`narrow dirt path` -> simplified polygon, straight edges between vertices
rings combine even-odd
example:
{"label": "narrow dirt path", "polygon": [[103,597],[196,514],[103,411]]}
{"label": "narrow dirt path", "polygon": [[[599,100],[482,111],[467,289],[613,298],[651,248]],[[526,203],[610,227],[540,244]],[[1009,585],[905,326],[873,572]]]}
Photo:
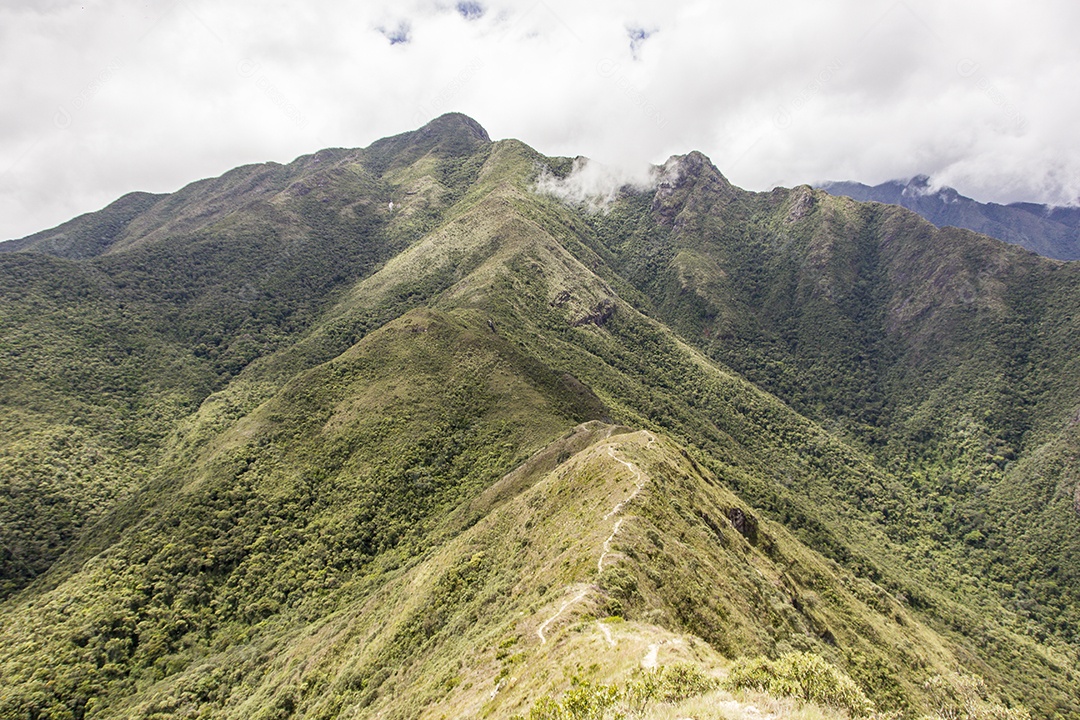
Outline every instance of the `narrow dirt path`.
{"label": "narrow dirt path", "polygon": [[[608,452],[611,458],[618,462],[635,474],[635,490],[625,499],[617,504],[604,516],[603,520],[607,520],[623,511],[625,507],[641,493],[645,486],[645,476],[637,466],[630,462],[616,457],[614,447],[609,447]],[[598,571],[602,573],[604,561],[611,552],[611,545],[621,526],[624,518],[619,518],[616,522],[611,533],[603,543],[602,551],[597,563]],[[649,437],[650,444],[655,440],[650,432]]]}
{"label": "narrow dirt path", "polygon": [[[635,490],[626,498],[615,505],[601,520],[605,521],[622,512],[628,504],[638,496],[644,488],[646,483],[645,476],[637,466],[616,456],[614,447],[608,447],[608,453],[611,458],[635,474]],[[536,633],[542,644],[546,644],[547,639],[545,632],[549,625],[558,618],[572,605],[584,598],[590,588],[586,588],[564,603],[556,613],[539,626]],[[611,544],[619,531],[624,518],[618,518],[615,523],[610,535],[604,541],[601,548],[601,553],[597,563],[598,572],[602,572],[605,560],[611,553]],[[599,626],[610,646],[614,647],[615,643],[608,628],[598,621]],[[652,445],[655,439],[651,432],[645,431],[648,438],[648,446]]]}
{"label": "narrow dirt path", "polygon": [[631,495],[624,500],[618,503],[602,519],[606,520],[622,511],[626,505],[632,501],[644,488],[644,475],[634,464],[620,458],[616,457],[614,447],[609,447],[608,452],[611,458],[623,465],[628,469],[635,474],[636,489]]}
{"label": "narrow dirt path", "polygon": [[615,524],[611,533],[604,542],[602,548],[602,552],[598,560],[597,566],[599,572],[603,572],[603,565],[605,558],[611,553],[610,544],[616,535],[620,527],[623,520],[621,517]]}
{"label": "narrow dirt path", "polygon": [[597,620],[597,625],[601,632],[604,636],[609,646],[612,648],[616,647],[616,642],[614,639],[610,629],[606,624],[599,620]]}
{"label": "narrow dirt path", "polygon": [[546,640],[545,631],[550,624],[561,616],[570,606],[584,598],[590,589],[587,587],[579,592],[576,596],[563,603],[558,612],[556,613],[543,623],[540,626],[537,630],[537,634],[542,644],[546,644]]}

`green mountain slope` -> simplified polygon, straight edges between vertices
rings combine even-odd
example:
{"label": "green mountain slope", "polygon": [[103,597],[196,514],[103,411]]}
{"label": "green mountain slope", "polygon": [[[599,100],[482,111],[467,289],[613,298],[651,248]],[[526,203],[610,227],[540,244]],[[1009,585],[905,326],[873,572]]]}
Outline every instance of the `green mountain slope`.
{"label": "green mountain slope", "polygon": [[[894,244],[920,262],[921,224],[822,225],[805,191],[751,195],[729,186],[701,155],[685,158],[684,179],[618,201],[609,214],[591,215],[533,191],[542,165],[564,166],[515,141],[491,142],[475,122],[453,114],[364,150],[326,151],[263,175],[246,168],[159,200],[95,257],[51,257],[44,245],[0,256],[8,268],[30,267],[3,297],[12,337],[5,357],[14,378],[4,396],[4,456],[14,471],[0,510],[29,524],[5,526],[5,546],[33,547],[36,567],[5,565],[9,596],[0,607],[0,717],[339,717],[510,717],[589,683],[633,683],[638,665],[679,659],[720,678],[737,657],[812,651],[848,674],[879,709],[911,716],[938,708],[926,683],[959,672],[981,675],[1005,704],[1023,703],[1041,716],[1076,717],[1075,586],[1066,552],[1076,524],[1061,501],[1075,437],[1054,428],[1066,400],[1041,400],[1012,447],[1017,459],[985,486],[953,482],[950,512],[998,513],[1023,496],[1014,524],[1047,519],[1021,543],[1045,554],[1029,567],[936,509],[941,500],[914,481],[982,467],[953,449],[952,396],[983,402],[956,367],[965,337],[854,359],[877,349],[874,303],[835,303],[846,284],[879,272],[872,256],[838,269],[838,248]],[[944,417],[927,415],[928,436],[894,437],[902,380],[942,386]],[[111,397],[96,383],[56,382],[90,366],[118,372],[122,352],[132,378]],[[752,281],[773,299],[746,294],[750,251],[793,273],[787,286],[762,274]],[[800,291],[797,351],[771,322]],[[918,318],[947,332],[949,283]],[[787,249],[735,241],[781,221]],[[976,560],[1031,579],[1005,593],[998,576],[973,571]],[[1057,626],[1044,607],[1022,605],[1017,595],[1060,600]],[[93,339],[114,325],[131,336],[116,348]],[[63,292],[57,269],[84,280],[81,296]],[[85,495],[75,513],[55,509],[74,485]],[[896,357],[919,350],[937,364],[905,368]],[[959,240],[980,279],[977,236]],[[857,394],[880,385],[879,396],[839,400],[833,382]],[[1058,313],[1055,337],[1067,344],[1072,322]],[[1043,351],[1053,371],[1067,363],[1050,343]],[[229,290],[239,278],[254,283],[254,297]],[[1056,578],[1056,588],[1029,586],[1036,576]],[[100,424],[74,423],[77,407]],[[1065,280],[1051,302],[1070,302]],[[1057,557],[1061,575],[1039,575]],[[1067,377],[1054,392],[1074,392]]]}
{"label": "green mountain slope", "polygon": [[[989,576],[1017,610],[1074,639],[1080,623],[1076,592],[1080,555],[1080,528],[1072,501],[1077,482],[1075,419],[1080,397],[1080,332],[1080,266],[1043,259],[1002,243],[952,228],[939,230],[898,207],[859,204],[802,187],[763,195],[733,189],[702,156],[687,157],[678,180],[652,197],[631,194],[606,214],[589,218],[612,261],[652,302],[657,315],[714,358],[734,368],[806,414],[853,439],[875,455],[880,466],[893,470],[936,544],[955,543],[960,568]],[[1027,458],[1047,458],[1037,480]],[[1053,543],[1042,531],[1052,526]]]}
{"label": "green mountain slope", "polygon": [[[372,593],[369,600],[350,605],[305,632],[321,650],[313,663],[296,656],[296,649],[275,647],[275,660],[252,696],[232,707],[224,702],[223,715],[249,716],[261,708],[292,705],[297,716],[335,716],[360,709],[390,717],[504,715],[525,710],[541,696],[568,686],[566,675],[595,662],[594,681],[612,681],[628,674],[653,645],[665,645],[665,656],[689,653],[707,664],[724,665],[716,645],[760,653],[788,640],[845,659],[817,634],[834,631],[851,638],[850,653],[867,653],[881,664],[890,644],[920,649],[910,660],[944,668],[954,661],[933,635],[894,605],[895,617],[878,615],[865,601],[880,603],[875,591],[823,563],[769,524],[755,525],[750,542],[725,520],[730,513],[750,511],[699,471],[670,441],[594,423],[580,427],[460,509],[457,519],[474,525]],[[138,709],[182,709],[160,683]],[[859,637],[853,618],[875,617],[882,633],[875,643]],[[186,683],[223,662],[216,658],[187,672]],[[839,587],[839,595],[818,599],[811,587]],[[754,617],[762,612],[774,616],[769,631]],[[669,500],[691,492],[694,508]],[[715,530],[702,518],[717,519]]]}
{"label": "green mountain slope", "polygon": [[[0,506],[0,597],[43,571],[108,503],[142,482],[147,464],[159,456],[162,440],[178,422],[254,360],[291,345],[343,290],[381,264],[437,220],[471,180],[460,159],[428,147],[423,166],[450,185],[423,174],[424,191],[410,195],[415,184],[403,183],[395,192],[408,199],[406,210],[391,217],[387,207],[394,188],[365,169],[382,161],[379,152],[325,151],[284,166],[252,166],[192,185],[175,194],[136,203],[129,196],[116,204],[134,213],[107,243],[99,243],[101,228],[116,219],[115,206],[13,244],[30,252],[0,254],[1,343],[0,415],[0,459],[13,501]],[[467,158],[475,166],[484,153]],[[385,312],[378,324],[394,316]]]}

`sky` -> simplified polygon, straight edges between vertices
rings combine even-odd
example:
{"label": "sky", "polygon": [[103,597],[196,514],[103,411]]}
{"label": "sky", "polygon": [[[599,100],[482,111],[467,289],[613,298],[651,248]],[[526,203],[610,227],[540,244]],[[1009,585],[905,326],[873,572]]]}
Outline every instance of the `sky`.
{"label": "sky", "polygon": [[363,147],[381,137],[415,129],[443,112],[462,111],[480,122],[494,139],[517,137],[546,155],[587,156],[616,176],[634,176],[674,155],[700,149],[735,184],[753,191],[835,179],[875,183],[922,174],[982,201],[1080,202],[1080,42],[1080,3],[1065,1],[781,0],[688,2],[649,0],[440,0],[275,2],[271,0],[196,0],[141,2],[130,0],[5,0],[0,7],[0,239],[20,237],[104,206],[129,191],[169,192],[245,163],[290,160],[326,147]]}

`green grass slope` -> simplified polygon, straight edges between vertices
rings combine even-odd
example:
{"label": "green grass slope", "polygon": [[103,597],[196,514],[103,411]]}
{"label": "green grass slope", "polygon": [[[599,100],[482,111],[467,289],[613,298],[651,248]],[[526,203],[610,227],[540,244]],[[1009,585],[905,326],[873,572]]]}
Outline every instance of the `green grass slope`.
{"label": "green grass slope", "polygon": [[59,569],[5,607],[3,622],[6,641],[3,652],[4,676],[9,680],[0,711],[5,718],[65,708],[78,715],[102,697],[123,696],[142,684],[176,672],[214,647],[245,646],[262,625],[311,622],[343,600],[339,588],[365,577],[377,557],[390,567],[439,543],[434,527],[441,514],[488,485],[567,427],[602,413],[601,405],[578,385],[519,354],[484,327],[474,331],[439,313],[416,311],[375,332],[348,352],[295,378],[274,398],[232,426],[199,456],[165,469],[149,510],[118,541],[71,573]]}
{"label": "green grass slope", "polygon": [[[34,666],[32,680],[19,672],[32,650],[26,642],[4,659],[12,683],[0,697],[5,717],[40,711],[47,716],[158,717],[193,714],[210,717],[338,717],[345,713],[385,717],[509,717],[585,681],[615,684],[631,681],[637,668],[684,662],[721,677],[734,657],[813,650],[849,671],[879,706],[911,712],[927,706],[923,682],[958,665],[950,645],[879,588],[805,548],[775,523],[759,518],[669,439],[594,422],[566,433],[496,483],[470,462],[478,483],[462,477],[451,494],[466,498],[441,515],[407,508],[408,526],[399,540],[371,535],[373,526],[394,529],[391,510],[365,529],[354,514],[374,506],[327,497],[306,528],[295,523],[296,487],[280,488],[262,467],[247,468],[249,496],[241,504],[236,483],[229,483],[229,518],[215,497],[223,487],[186,488],[175,509],[166,509],[78,577],[35,601],[35,642],[64,655],[55,674]],[[396,333],[445,332],[427,313],[379,332],[349,355],[354,362],[371,362]],[[317,486],[319,494],[349,496],[364,492],[364,481],[344,473]],[[42,702],[62,688],[70,695],[49,705]],[[334,536],[342,544],[331,553],[324,546]],[[72,695],[98,692],[72,705]],[[62,606],[81,608],[64,619]],[[396,374],[384,379],[405,386]]]}

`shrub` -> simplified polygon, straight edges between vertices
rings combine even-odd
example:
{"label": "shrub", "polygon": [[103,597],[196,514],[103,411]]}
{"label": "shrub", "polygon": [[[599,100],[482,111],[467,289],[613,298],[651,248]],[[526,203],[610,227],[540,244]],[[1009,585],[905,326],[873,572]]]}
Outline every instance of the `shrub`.
{"label": "shrub", "polygon": [[690,664],[681,663],[643,671],[635,675],[628,684],[624,694],[626,707],[632,712],[641,713],[651,702],[663,702],[676,703],[711,691],[717,688],[718,682],[707,675],[698,667]]}
{"label": "shrub", "polygon": [[677,664],[660,668],[637,672],[625,686],[595,684],[575,676],[570,690],[557,701],[548,696],[541,697],[531,708],[527,716],[514,716],[513,720],[622,720],[628,717],[640,717],[652,703],[663,702],[676,703],[716,689],[718,683],[697,667],[689,664]]}
{"label": "shrub", "polygon": [[859,687],[848,675],[814,653],[790,653],[774,661],[763,657],[739,660],[732,666],[725,684],[731,689],[753,689],[780,697],[790,697],[846,709],[854,715],[864,715],[873,711],[873,705]]}
{"label": "shrub", "polygon": [[611,712],[621,696],[618,688],[612,685],[595,684],[575,676],[572,680],[572,687],[559,702],[548,696],[543,696],[531,707],[527,716],[514,716],[513,720],[605,720],[609,718],[619,720],[625,716],[617,712]]}
{"label": "shrub", "polygon": [[1030,713],[1023,707],[1008,708],[996,701],[981,677],[968,675],[955,675],[948,678],[936,674],[924,684],[937,711],[926,720],[1030,720]]}

